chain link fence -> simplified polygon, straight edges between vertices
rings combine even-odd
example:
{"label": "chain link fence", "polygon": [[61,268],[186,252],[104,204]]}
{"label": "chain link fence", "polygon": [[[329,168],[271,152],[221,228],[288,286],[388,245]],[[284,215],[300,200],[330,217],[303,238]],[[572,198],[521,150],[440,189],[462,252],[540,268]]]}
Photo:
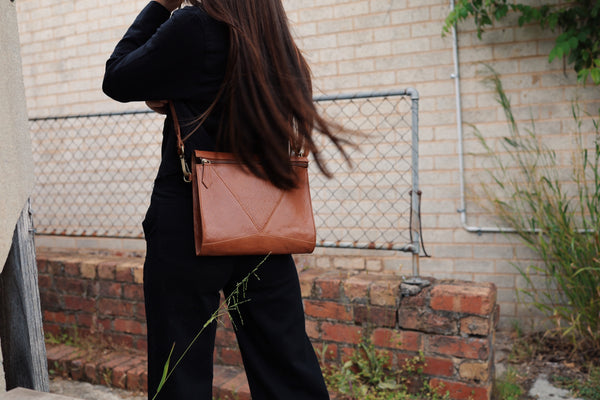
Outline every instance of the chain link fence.
{"label": "chain link fence", "polygon": [[[36,183],[33,198],[37,234],[53,235],[134,238],[143,238],[141,222],[148,205],[153,182],[160,160],[161,134],[164,116],[148,111],[41,118],[30,119]],[[351,169],[336,149],[324,139],[321,144],[323,157],[335,177],[330,180],[319,174],[315,166],[311,167],[311,188],[319,246],[385,249],[418,252],[418,230],[411,224],[413,211],[417,205],[418,171],[418,95],[412,90],[392,92],[320,97],[315,99],[324,115],[349,129],[361,133],[351,138],[356,148],[347,148],[353,164]]]}

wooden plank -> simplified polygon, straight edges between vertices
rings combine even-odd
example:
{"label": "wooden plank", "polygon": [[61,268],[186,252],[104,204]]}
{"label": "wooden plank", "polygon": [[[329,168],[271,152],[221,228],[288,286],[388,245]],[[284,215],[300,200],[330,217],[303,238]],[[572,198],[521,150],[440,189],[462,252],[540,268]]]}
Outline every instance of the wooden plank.
{"label": "wooden plank", "polygon": [[38,285],[37,265],[35,257],[34,232],[29,199],[22,212],[14,232],[12,246],[3,271],[0,275],[0,342],[2,346],[4,369],[7,390],[22,387],[47,392],[49,388],[46,353],[43,331],[42,318]]}
{"label": "wooden plank", "polygon": [[52,394],[34,391],[28,389],[20,388],[16,388],[4,394],[0,394],[0,400],[76,400],[75,398]]}

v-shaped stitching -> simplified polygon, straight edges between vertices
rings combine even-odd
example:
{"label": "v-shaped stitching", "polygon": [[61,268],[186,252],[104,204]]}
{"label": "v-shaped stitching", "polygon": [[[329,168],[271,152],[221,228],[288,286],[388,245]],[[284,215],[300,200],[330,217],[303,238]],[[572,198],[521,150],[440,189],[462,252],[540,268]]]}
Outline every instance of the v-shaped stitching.
{"label": "v-shaped stitching", "polygon": [[281,190],[280,196],[278,200],[272,209],[270,214],[261,228],[259,225],[254,219],[247,209],[240,200],[239,198],[227,183],[221,176],[216,169],[212,168],[215,174],[227,189],[232,196],[237,202],[240,207],[248,217],[258,232],[262,232],[271,220],[273,215],[281,203],[283,199],[285,193]]}

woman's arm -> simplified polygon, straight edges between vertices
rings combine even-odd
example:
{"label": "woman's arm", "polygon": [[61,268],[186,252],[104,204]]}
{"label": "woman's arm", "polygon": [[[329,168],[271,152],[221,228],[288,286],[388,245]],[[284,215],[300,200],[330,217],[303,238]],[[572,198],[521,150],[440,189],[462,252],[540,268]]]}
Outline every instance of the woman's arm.
{"label": "woman's arm", "polygon": [[178,11],[171,16],[169,8],[181,5],[181,0],[160,0],[150,2],[138,16],[116,48],[107,62],[103,85],[103,91],[112,98],[121,102],[184,98],[193,96],[197,81],[202,74],[203,42],[204,33],[201,21],[190,11]]}

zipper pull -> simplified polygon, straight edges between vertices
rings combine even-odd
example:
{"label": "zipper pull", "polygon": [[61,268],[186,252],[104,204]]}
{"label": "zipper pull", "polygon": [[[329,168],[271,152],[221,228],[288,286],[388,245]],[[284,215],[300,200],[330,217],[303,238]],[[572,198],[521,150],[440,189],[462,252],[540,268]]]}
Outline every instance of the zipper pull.
{"label": "zipper pull", "polygon": [[207,159],[202,158],[201,160],[202,168],[202,172],[201,181],[204,187],[207,189],[209,188],[209,175],[208,171],[205,175],[205,170],[211,163],[211,161]]}

